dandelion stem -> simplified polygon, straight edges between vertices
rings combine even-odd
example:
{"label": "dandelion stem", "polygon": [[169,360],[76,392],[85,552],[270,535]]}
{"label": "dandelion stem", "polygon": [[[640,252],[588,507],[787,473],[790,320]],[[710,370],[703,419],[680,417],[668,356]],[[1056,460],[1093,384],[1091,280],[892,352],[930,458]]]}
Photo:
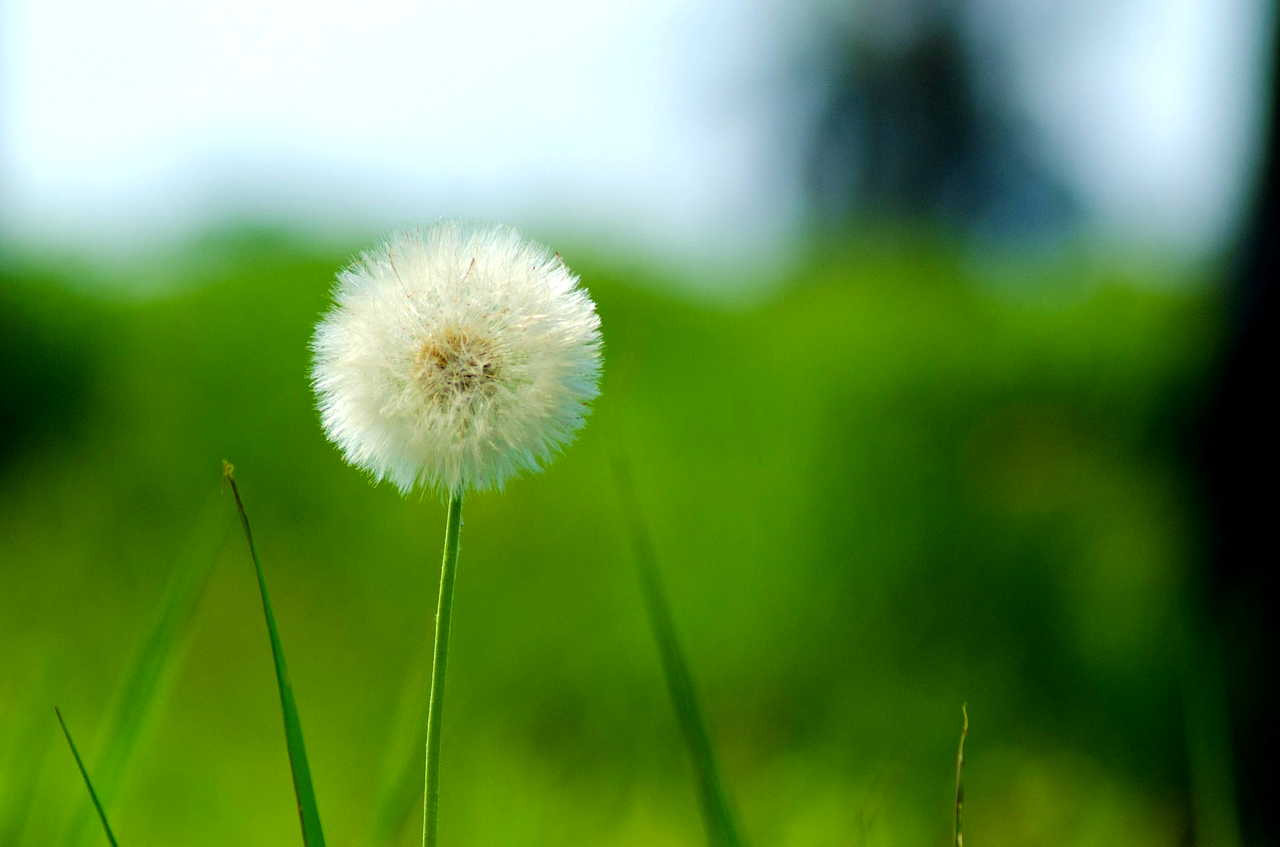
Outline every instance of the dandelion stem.
{"label": "dandelion stem", "polygon": [[424,812],[424,847],[434,847],[437,843],[441,733],[445,680],[453,594],[459,548],[462,501],[461,493],[452,495],[449,504],[435,633],[435,642],[427,728],[425,805]]}

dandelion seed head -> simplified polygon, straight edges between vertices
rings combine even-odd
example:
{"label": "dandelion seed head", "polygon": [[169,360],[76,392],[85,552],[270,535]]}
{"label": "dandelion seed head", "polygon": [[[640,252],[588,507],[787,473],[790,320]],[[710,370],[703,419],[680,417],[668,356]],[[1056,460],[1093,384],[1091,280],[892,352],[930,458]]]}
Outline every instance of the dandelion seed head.
{"label": "dandelion seed head", "polygon": [[443,220],[433,225],[399,230],[338,274],[333,306],[317,326],[312,343],[312,379],[325,432],[350,462],[407,493],[418,485],[448,494],[501,487],[515,475],[540,468],[574,438],[597,394],[602,360],[599,321],[594,304],[559,256],[508,227]]}

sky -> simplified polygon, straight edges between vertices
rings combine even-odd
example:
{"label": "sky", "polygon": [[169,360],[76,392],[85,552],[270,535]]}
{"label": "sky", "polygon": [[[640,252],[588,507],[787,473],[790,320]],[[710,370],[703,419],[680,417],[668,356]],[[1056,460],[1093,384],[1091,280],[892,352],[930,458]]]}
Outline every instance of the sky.
{"label": "sky", "polygon": [[[833,15],[823,0],[550,0],[537,4],[495,0],[377,0],[346,4],[323,0],[227,0],[206,4],[141,0],[0,0],[0,230],[12,240],[104,251],[132,251],[234,213],[340,233],[456,213],[603,241],[635,254],[699,263],[770,263],[787,254],[805,223],[799,140],[807,103],[778,85]],[[1236,223],[1256,164],[1271,4],[1263,0],[977,0],[971,22],[975,35],[1002,64],[1027,119],[1081,193],[1092,226],[1106,237],[1200,253],[1220,248]]]}

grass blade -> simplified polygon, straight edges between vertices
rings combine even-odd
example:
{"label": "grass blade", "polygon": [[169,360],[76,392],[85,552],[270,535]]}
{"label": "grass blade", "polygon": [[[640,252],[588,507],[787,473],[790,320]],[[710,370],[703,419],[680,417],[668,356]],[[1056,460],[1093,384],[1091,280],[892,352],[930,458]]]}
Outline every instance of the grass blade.
{"label": "grass blade", "polygon": [[55,706],[55,713],[89,793],[90,797],[99,817],[108,840],[112,847],[117,847],[117,843],[109,825],[106,815],[65,722],[59,710]]}
{"label": "grass blade", "polygon": [[398,714],[380,767],[381,783],[376,795],[378,800],[369,821],[367,844],[399,844],[412,815],[418,806],[425,790],[423,756],[428,737],[427,728],[429,709],[429,677],[425,670],[426,662],[415,662],[399,699]]}
{"label": "grass blade", "polygon": [[421,752],[425,749],[428,739],[425,716],[421,728],[402,764],[396,771],[393,782],[381,792],[381,800],[374,825],[372,843],[387,844],[398,844],[413,813],[419,806],[419,798],[423,796],[425,785]]}
{"label": "grass blade", "polygon": [[233,466],[224,462],[224,478],[230,485],[257,576],[276,672],[288,750],[304,843],[308,847],[324,847],[324,840],[299,718],[281,644],[262,569],[245,510],[233,476]]}
{"label": "grass blade", "polygon": [[48,690],[49,671],[46,666],[27,679],[8,678],[0,689],[0,845],[19,845],[29,819],[40,774],[52,734],[46,731],[46,704],[53,699]]}
{"label": "grass blade", "polygon": [[[194,615],[226,536],[228,521],[217,496],[213,496],[205,507],[175,565],[154,623],[137,647],[106,724],[108,728],[103,746],[94,758],[99,794],[107,802],[113,796],[142,733],[154,713],[166,673],[177,651],[177,646]],[[83,805],[68,830],[68,844],[83,844],[89,834],[89,808]]]}
{"label": "grass blade", "polygon": [[705,721],[698,705],[691,675],[678,641],[670,611],[662,585],[652,541],[638,506],[628,465],[620,453],[614,456],[615,479],[633,548],[647,614],[658,649],[670,696],[695,771],[700,805],[709,844],[713,847],[738,847],[742,845],[718,771]]}
{"label": "grass blade", "polygon": [[963,787],[964,745],[968,729],[967,704],[962,705],[963,724],[959,742],[957,758],[956,773],[954,826],[954,841],[955,847],[963,847],[963,835],[961,814],[964,796]]}

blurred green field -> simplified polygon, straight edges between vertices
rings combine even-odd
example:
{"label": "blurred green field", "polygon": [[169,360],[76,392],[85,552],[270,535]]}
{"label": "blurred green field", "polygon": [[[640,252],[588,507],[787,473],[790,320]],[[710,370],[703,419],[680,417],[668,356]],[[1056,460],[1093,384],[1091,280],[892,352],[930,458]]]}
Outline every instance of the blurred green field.
{"label": "blurred green field", "polygon": [[[696,845],[704,841],[690,772],[646,622],[608,463],[615,444],[628,454],[675,614],[746,838],[751,845],[942,845],[948,843],[961,702],[968,702],[966,842],[985,846],[1186,844],[1191,823],[1180,669],[1198,558],[1196,497],[1176,439],[1199,399],[1215,348],[1217,304],[1205,290],[1082,259],[1038,264],[1030,287],[989,284],[986,267],[940,244],[824,249],[776,293],[751,304],[693,301],[645,271],[565,253],[599,304],[606,346],[604,392],[581,439],[545,473],[467,501],[454,615],[442,782],[441,842],[453,845]],[[417,779],[444,511],[440,502],[373,487],[323,440],[307,380],[307,340],[349,251],[245,232],[222,236],[148,266],[150,294],[131,293],[124,273],[54,261],[8,263],[0,285],[0,844],[59,845],[89,803],[52,714],[58,703],[92,770],[123,677],[156,617],[176,562],[212,508],[220,553],[108,811],[121,845],[300,845],[271,660],[251,564],[220,481],[221,459],[234,462],[271,587],[330,844],[411,844],[420,839],[420,805],[398,819],[394,787],[402,771]],[[92,828],[79,843],[106,843]]]}

